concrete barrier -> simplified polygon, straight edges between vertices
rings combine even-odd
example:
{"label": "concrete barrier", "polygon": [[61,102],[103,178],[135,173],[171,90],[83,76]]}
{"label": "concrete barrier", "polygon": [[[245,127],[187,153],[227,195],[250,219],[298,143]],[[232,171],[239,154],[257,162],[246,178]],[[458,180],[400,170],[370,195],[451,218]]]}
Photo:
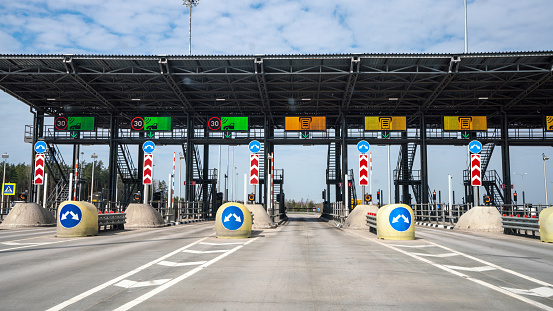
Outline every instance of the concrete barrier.
{"label": "concrete barrier", "polygon": [[0,228],[10,228],[33,227],[56,226],[56,220],[54,216],[47,210],[43,208],[39,205],[35,203],[16,203],[15,205],[0,225]]}
{"label": "concrete barrier", "polygon": [[413,222],[414,216],[413,210],[408,205],[402,204],[389,204],[380,208],[377,213],[377,238],[381,239],[396,240],[415,240],[415,227]]}
{"label": "concrete barrier", "polygon": [[166,226],[166,224],[161,214],[150,205],[137,203],[131,203],[125,211],[126,215],[126,222],[125,226],[128,230],[128,228],[154,228]]}
{"label": "concrete barrier", "polygon": [[344,224],[344,228],[349,229],[363,230],[367,230],[371,229],[367,226],[367,218],[368,213],[377,213],[379,209],[377,205],[357,205],[351,212],[348,216]]}
{"label": "concrete barrier", "polygon": [[460,230],[470,231],[477,232],[504,232],[501,215],[495,206],[476,206],[471,209],[462,215],[453,229]]}
{"label": "concrete barrier", "polygon": [[544,209],[540,212],[539,217],[539,227],[540,237],[541,241],[550,243],[553,242],[553,207],[549,207],[549,208]]}
{"label": "concrete barrier", "polygon": [[268,229],[275,228],[276,224],[272,222],[266,211],[261,204],[246,204],[245,207],[251,212],[253,217],[252,222],[252,229]]}
{"label": "concrete barrier", "polygon": [[222,205],[218,210],[216,215],[215,224],[216,238],[227,238],[232,239],[247,238],[251,237],[252,219],[250,212],[244,205],[234,202],[230,202]]}
{"label": "concrete barrier", "polygon": [[57,215],[57,237],[78,237],[93,236],[98,234],[98,212],[95,206],[91,203],[78,201],[66,201],[59,204]]}

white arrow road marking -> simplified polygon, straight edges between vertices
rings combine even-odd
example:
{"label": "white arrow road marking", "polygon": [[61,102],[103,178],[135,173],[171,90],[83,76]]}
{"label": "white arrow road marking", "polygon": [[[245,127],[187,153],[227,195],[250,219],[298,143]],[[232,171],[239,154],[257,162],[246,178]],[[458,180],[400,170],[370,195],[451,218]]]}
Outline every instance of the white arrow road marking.
{"label": "white arrow road marking", "polygon": [[185,273],[178,277],[166,283],[135,299],[114,310],[117,311],[123,311],[128,310],[145,301],[163,291],[173,286],[189,277],[213,264],[227,256],[235,252],[241,248],[253,242],[260,238],[258,237],[253,239],[228,251],[228,252],[217,257],[197,267],[190,271]]}
{"label": "white arrow road marking", "polygon": [[434,254],[416,253],[411,253],[418,256],[429,257],[434,257],[441,258],[457,256],[460,255],[456,253],[452,253]]}
{"label": "white arrow road marking", "polygon": [[171,267],[191,266],[194,265],[201,265],[207,262],[205,261],[193,262],[189,262],[179,263],[167,261],[162,261],[157,264],[159,265]]}
{"label": "white arrow road marking", "polygon": [[446,267],[455,270],[465,271],[482,272],[487,271],[496,270],[496,268],[489,266],[471,267],[453,266],[447,265],[443,265]]}
{"label": "white arrow road marking", "polygon": [[520,294],[534,296],[548,298],[552,296],[553,296],[553,289],[548,287],[540,287],[528,290],[512,288],[502,287],[502,288],[507,290],[516,294]]}
{"label": "white arrow road marking", "polygon": [[116,284],[113,285],[125,288],[135,288],[139,287],[156,286],[164,284],[171,280],[172,279],[162,279],[158,280],[146,281],[140,282],[128,280],[124,280]]}
{"label": "white arrow road marking", "polygon": [[186,250],[182,251],[186,253],[201,254],[219,253],[224,253],[229,251],[227,250],[215,250],[207,251],[189,250],[188,249]]}

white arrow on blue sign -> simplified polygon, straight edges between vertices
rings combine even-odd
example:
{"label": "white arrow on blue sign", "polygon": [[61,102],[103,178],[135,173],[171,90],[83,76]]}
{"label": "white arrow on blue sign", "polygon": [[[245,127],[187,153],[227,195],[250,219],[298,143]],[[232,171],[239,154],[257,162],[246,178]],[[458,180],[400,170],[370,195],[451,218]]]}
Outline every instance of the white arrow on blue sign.
{"label": "white arrow on blue sign", "polygon": [[481,152],[482,148],[482,143],[476,140],[474,140],[470,142],[468,146],[470,152],[473,153],[477,154],[477,153]]}
{"label": "white arrow on blue sign", "polygon": [[357,148],[360,153],[367,153],[369,151],[370,147],[369,143],[367,141],[363,140],[359,142],[358,141]]}
{"label": "white arrow on blue sign", "polygon": [[82,212],[78,206],[74,204],[65,204],[67,205],[63,206],[59,214],[60,223],[63,227],[68,228],[72,228],[76,226],[81,222],[82,218]]}
{"label": "white arrow on blue sign", "polygon": [[239,207],[230,205],[232,206],[230,206],[226,207],[221,216],[223,224],[223,226],[227,229],[232,231],[238,229],[243,226],[242,225],[244,221],[244,215],[242,211]]}
{"label": "white arrow on blue sign", "polygon": [[146,141],[145,143],[144,141],[142,148],[145,153],[153,153],[154,149],[155,151],[155,146],[154,142],[150,141]]}
{"label": "white arrow on blue sign", "polygon": [[43,141],[37,141],[34,146],[34,149],[36,153],[43,153],[47,150],[47,146],[45,142]]}
{"label": "white arrow on blue sign", "polygon": [[398,231],[403,232],[410,228],[411,224],[411,213],[405,208],[400,206],[394,209],[390,212],[389,218],[389,222],[393,229],[397,230]]}
{"label": "white arrow on blue sign", "polygon": [[259,141],[255,140],[254,140],[249,143],[249,148],[250,152],[255,153],[259,152],[261,148],[261,145]]}

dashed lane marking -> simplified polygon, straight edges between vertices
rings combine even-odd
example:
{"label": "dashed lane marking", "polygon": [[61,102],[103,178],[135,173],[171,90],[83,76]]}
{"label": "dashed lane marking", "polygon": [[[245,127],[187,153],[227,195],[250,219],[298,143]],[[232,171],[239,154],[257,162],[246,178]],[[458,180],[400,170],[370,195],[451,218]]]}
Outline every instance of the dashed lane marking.
{"label": "dashed lane marking", "polygon": [[114,286],[116,286],[126,288],[136,288],[140,287],[157,286],[164,284],[171,280],[172,279],[161,279],[157,280],[147,281],[137,282],[139,281],[124,280],[118,283],[114,284]]}
{"label": "dashed lane marking", "polygon": [[141,271],[166,259],[176,254],[180,253],[184,250],[191,247],[196,245],[209,238],[208,236],[203,238],[185,246],[163,256],[158,258],[135,269],[118,277],[106,282],[91,289],[85,292],[63,302],[47,310],[48,311],[54,311],[61,310],[91,295],[110,286],[128,278],[129,277]]}
{"label": "dashed lane marking", "polygon": [[540,287],[528,290],[512,288],[502,287],[505,289],[509,291],[514,293],[519,294],[534,296],[548,298],[552,296],[553,296],[553,289],[548,287]]}
{"label": "dashed lane marking", "polygon": [[[553,308],[551,307],[515,293],[502,287],[497,286],[462,273],[443,265],[435,263],[427,259],[389,244],[383,242],[379,240],[375,240],[356,232],[352,232],[350,233],[385,247],[396,251],[413,258],[431,265],[435,267],[470,281],[506,295],[524,302],[544,310],[553,311]],[[455,251],[451,249],[429,241],[428,243],[459,254],[467,258],[471,258],[477,261],[484,263],[489,266],[498,268],[500,270],[514,274],[528,280],[535,280],[537,284],[547,283],[504,268],[498,266],[468,255]],[[548,286],[552,285],[545,285]]]}
{"label": "dashed lane marking", "polygon": [[205,254],[220,253],[224,253],[228,251],[229,250],[215,250],[207,251],[189,250],[188,249],[186,250],[182,251],[186,253],[201,254]]}
{"label": "dashed lane marking", "polygon": [[218,261],[231,254],[235,252],[241,248],[259,239],[259,237],[256,237],[243,244],[236,247],[222,254],[194,269],[190,271],[185,273],[178,277],[139,297],[114,310],[117,311],[123,311],[128,310],[145,301],[156,295],[161,292],[175,285],[185,279],[208,267]]}
{"label": "dashed lane marking", "polygon": [[418,256],[429,257],[445,258],[448,257],[458,256],[460,254],[454,253],[449,253],[437,254],[419,253],[411,253]]}
{"label": "dashed lane marking", "polygon": [[205,261],[191,262],[187,262],[179,263],[167,261],[162,261],[157,264],[159,265],[171,267],[180,267],[184,266],[201,265],[207,262]]}
{"label": "dashed lane marking", "polygon": [[455,270],[465,271],[478,272],[483,272],[487,271],[498,270],[495,268],[490,266],[470,267],[455,266],[447,265],[443,265],[446,267]]}

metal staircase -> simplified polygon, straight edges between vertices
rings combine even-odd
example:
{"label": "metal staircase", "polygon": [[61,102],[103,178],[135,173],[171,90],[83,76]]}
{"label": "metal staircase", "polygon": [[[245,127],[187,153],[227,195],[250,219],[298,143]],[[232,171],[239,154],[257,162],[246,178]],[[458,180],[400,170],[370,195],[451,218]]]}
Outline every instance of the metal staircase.
{"label": "metal staircase", "polygon": [[327,184],[337,184],[341,181],[339,169],[336,165],[336,161],[338,156],[339,158],[339,153],[337,152],[338,148],[336,143],[333,142],[329,144],[327,159],[327,163],[326,180]]}
{"label": "metal staircase", "polygon": [[69,191],[69,181],[70,167],[65,163],[61,153],[56,144],[47,144],[48,147],[45,153],[45,163],[50,175],[56,184],[53,192],[51,192],[47,198],[46,206],[50,211],[55,211],[60,203],[68,199]]}
{"label": "metal staircase", "polygon": [[117,152],[117,170],[120,177],[124,185],[124,189],[122,197],[120,198],[120,202],[122,206],[127,206],[131,201],[133,194],[138,191],[141,181],[139,178],[138,169],[134,165],[131,154],[129,150],[127,145],[123,144],[119,144]]}
{"label": "metal staircase", "polygon": [[[202,201],[207,202],[213,198],[214,198],[216,189],[217,181],[217,169],[209,169],[208,176],[203,177],[203,168],[201,160],[201,155],[198,146],[194,145],[194,148],[192,152],[193,171],[193,175],[192,180],[194,182],[199,186],[195,188],[194,198],[188,200],[193,201]],[[183,155],[187,156],[187,151],[186,144],[182,144]]]}
{"label": "metal staircase", "polygon": [[355,185],[354,170],[350,169],[348,176],[348,185],[343,185],[349,187],[348,191],[349,197],[349,199],[351,203],[351,209],[354,209],[357,205],[357,194]]}
{"label": "metal staircase", "polygon": [[[400,192],[399,187],[402,186],[411,186],[417,205],[422,203],[422,191],[421,174],[420,170],[412,170],[417,148],[417,143],[409,143],[400,145],[400,150],[396,167],[394,171],[394,181],[396,197],[397,202],[402,201],[399,197]],[[432,194],[428,186],[428,193],[429,203],[431,200]]]}

